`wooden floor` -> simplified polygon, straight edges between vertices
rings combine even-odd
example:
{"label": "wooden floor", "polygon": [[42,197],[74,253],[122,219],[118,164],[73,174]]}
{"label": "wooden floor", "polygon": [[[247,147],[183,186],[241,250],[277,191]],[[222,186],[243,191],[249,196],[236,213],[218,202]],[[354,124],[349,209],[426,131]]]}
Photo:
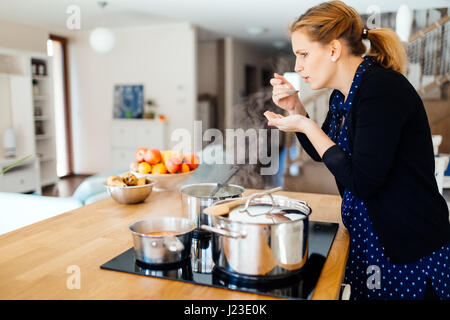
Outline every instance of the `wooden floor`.
{"label": "wooden floor", "polygon": [[42,193],[45,196],[65,197],[69,197],[73,195],[73,194],[77,188],[86,178],[91,175],[72,175],[65,177],[61,178],[57,184],[48,186],[43,188]]}

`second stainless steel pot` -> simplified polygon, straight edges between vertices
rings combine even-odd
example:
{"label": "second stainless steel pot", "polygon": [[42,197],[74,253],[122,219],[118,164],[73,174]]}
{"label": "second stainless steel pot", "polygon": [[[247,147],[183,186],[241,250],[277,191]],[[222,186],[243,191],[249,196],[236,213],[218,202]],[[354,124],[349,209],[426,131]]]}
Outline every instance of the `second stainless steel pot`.
{"label": "second stainless steel pot", "polygon": [[[308,217],[311,212],[310,208],[305,202],[276,195],[259,198],[257,193],[247,201],[246,205],[233,209],[229,214],[222,216],[212,216],[212,226],[202,225],[202,229],[213,232],[213,258],[215,266],[226,272],[251,276],[278,277],[291,275],[298,272],[306,262],[308,253]],[[225,200],[215,203],[216,205],[232,200]]]}
{"label": "second stainless steel pot", "polygon": [[192,184],[184,186],[180,189],[182,202],[183,214],[194,222],[196,228],[200,228],[201,225],[210,225],[211,221],[211,216],[203,213],[204,209],[211,206],[215,202],[229,198],[234,198],[241,197],[245,190],[243,187],[231,184],[223,187],[219,191],[215,196],[211,197],[209,195],[213,189],[218,185],[214,183],[199,183],[197,184]]}

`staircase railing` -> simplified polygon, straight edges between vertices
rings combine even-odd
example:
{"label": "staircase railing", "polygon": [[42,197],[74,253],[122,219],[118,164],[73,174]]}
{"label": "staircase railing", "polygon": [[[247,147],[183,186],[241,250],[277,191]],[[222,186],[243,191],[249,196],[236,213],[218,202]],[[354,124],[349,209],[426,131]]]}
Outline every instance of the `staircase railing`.
{"label": "staircase railing", "polygon": [[423,95],[430,90],[440,86],[442,83],[450,80],[450,17],[446,15],[431,25],[412,35],[406,45],[406,49],[408,56],[409,63],[408,78],[415,87],[419,94]]}

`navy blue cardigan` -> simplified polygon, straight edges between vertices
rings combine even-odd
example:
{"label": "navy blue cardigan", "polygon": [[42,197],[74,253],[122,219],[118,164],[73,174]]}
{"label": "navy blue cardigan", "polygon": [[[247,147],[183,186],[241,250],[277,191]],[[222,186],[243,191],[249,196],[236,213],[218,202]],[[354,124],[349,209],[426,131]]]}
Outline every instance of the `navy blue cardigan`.
{"label": "navy blue cardigan", "polygon": [[[347,187],[356,197],[366,202],[367,210],[375,231],[383,246],[387,257],[393,263],[402,264],[414,262],[440,248],[450,242],[450,234],[449,211],[445,200],[439,192],[435,176],[435,165],[431,134],[426,113],[421,99],[409,81],[402,74],[375,64],[363,74],[360,85],[355,94],[349,114],[348,138],[352,155],[347,155],[339,146],[335,145],[326,150],[322,160],[305,134],[297,133],[298,138],[305,151],[316,161],[323,161],[334,176],[341,196]],[[327,133],[331,119],[331,115],[329,111],[321,129]]]}

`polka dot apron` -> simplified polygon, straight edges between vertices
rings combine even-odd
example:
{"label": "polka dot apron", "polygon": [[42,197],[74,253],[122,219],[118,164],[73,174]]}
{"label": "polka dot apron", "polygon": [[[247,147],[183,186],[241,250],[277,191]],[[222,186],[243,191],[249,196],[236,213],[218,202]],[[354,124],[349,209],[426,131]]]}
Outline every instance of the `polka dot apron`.
{"label": "polka dot apron", "polygon": [[[401,265],[390,263],[377,236],[374,232],[367,211],[366,204],[352,194],[349,190],[345,189],[341,208],[342,220],[350,235],[350,247],[344,282],[351,285],[351,297],[356,300],[369,299],[423,299],[428,278],[436,294],[442,299],[450,299],[450,244],[447,245],[414,263]],[[365,57],[363,62],[358,67],[354,77],[348,97],[345,101],[342,93],[335,91],[330,107],[332,115],[328,136],[345,152],[351,156],[348,140],[348,116],[356,90],[360,83],[362,75],[374,62],[371,57]],[[344,116],[344,122],[340,128]]]}

